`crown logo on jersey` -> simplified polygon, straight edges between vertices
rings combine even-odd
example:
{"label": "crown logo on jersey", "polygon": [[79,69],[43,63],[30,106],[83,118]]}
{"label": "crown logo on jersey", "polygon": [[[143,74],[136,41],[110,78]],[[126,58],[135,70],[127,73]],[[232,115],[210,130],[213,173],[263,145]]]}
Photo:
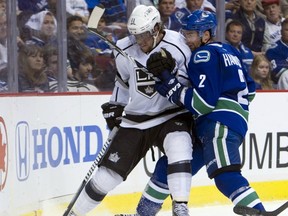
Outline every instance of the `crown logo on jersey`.
{"label": "crown logo on jersey", "polygon": [[182,126],[183,124],[183,122],[176,122],[174,123],[178,126]]}
{"label": "crown logo on jersey", "polygon": [[112,153],[110,154],[108,159],[113,162],[116,163],[118,162],[120,158],[118,154],[118,152],[114,153]]}
{"label": "crown logo on jersey", "polygon": [[147,88],[145,88],[145,93],[150,94],[152,94],[154,90],[155,89],[150,86],[147,86]]}
{"label": "crown logo on jersey", "polygon": [[144,96],[150,99],[157,95],[157,91],[154,88],[155,85],[155,81],[152,77],[152,75],[145,73],[142,69],[138,68],[137,67],[135,71],[136,73],[137,89],[136,89],[138,93],[139,93]]}

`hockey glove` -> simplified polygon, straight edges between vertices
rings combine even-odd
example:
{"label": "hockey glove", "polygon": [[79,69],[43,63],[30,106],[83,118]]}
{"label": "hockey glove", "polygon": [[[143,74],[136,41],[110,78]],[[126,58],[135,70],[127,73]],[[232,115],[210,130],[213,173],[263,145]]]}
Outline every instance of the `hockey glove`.
{"label": "hockey glove", "polygon": [[165,74],[165,79],[161,82],[156,82],[155,87],[155,88],[159,94],[167,98],[170,102],[179,106],[180,106],[184,105],[180,102],[180,96],[182,91],[184,87],[177,79],[174,75],[170,74],[167,70],[162,73]]}
{"label": "hockey glove", "polygon": [[167,71],[171,74],[172,72],[175,67],[175,60],[172,56],[170,52],[168,52],[165,48],[161,48],[161,50],[152,54],[151,55],[148,59],[146,63],[148,71],[161,80],[163,80],[162,73],[163,71]]}
{"label": "hockey glove", "polygon": [[120,123],[121,123],[122,115],[124,108],[125,107],[120,105],[110,104],[109,102],[105,102],[107,103],[102,104],[101,109],[102,107],[102,112],[103,116],[105,119],[109,129],[112,130],[115,126],[119,127]]}

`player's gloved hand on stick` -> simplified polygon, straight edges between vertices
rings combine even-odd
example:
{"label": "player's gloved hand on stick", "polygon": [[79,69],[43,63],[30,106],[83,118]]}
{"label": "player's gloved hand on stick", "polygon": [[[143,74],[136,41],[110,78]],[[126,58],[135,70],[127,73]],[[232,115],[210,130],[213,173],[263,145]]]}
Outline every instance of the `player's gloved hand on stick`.
{"label": "player's gloved hand on stick", "polygon": [[172,56],[170,52],[168,52],[165,48],[161,48],[161,50],[152,54],[151,55],[148,59],[146,63],[147,68],[149,72],[153,74],[153,75],[161,80],[165,79],[164,78],[162,73],[165,71],[168,71],[170,75],[175,67],[175,60]]}
{"label": "player's gloved hand on stick", "polygon": [[105,118],[107,124],[109,129],[112,130],[115,126],[119,127],[120,124],[122,119],[122,115],[124,108],[124,106],[119,105],[111,104],[108,102],[105,103],[101,105],[103,117]]}
{"label": "player's gloved hand on stick", "polygon": [[167,71],[163,71],[162,74],[162,78],[163,78],[161,82],[156,82],[155,87],[155,88],[159,94],[167,98],[170,102],[179,106],[180,106],[184,105],[180,102],[180,99],[181,93],[184,88],[184,85],[181,84],[174,75]]}

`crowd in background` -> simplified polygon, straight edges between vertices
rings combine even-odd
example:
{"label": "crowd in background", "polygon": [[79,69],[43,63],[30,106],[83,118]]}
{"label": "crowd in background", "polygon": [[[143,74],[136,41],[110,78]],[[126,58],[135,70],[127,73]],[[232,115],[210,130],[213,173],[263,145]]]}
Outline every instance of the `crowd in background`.
{"label": "crowd in background", "polygon": [[[226,29],[225,34],[226,42],[237,48],[241,54],[245,69],[249,71],[257,85],[257,89],[269,90],[274,89],[288,89],[288,0],[227,0],[225,4]],[[109,91],[113,89],[115,76],[117,72],[112,51],[108,44],[87,29],[87,25],[91,12],[96,5],[105,8],[105,12],[98,24],[98,30],[110,40],[114,42],[128,35],[126,25],[129,14],[128,0],[66,0],[67,24],[67,72],[67,91],[73,92],[94,91]],[[17,0],[18,58],[18,86],[19,92],[58,92],[58,76],[59,72],[57,67],[58,57],[56,6],[57,0]],[[181,21],[193,11],[198,9],[202,9],[216,12],[216,0],[135,0],[134,7],[138,4],[155,5],[159,10],[164,28],[180,31],[181,27]],[[6,0],[0,0],[0,92],[10,91],[7,87],[7,35]]]}

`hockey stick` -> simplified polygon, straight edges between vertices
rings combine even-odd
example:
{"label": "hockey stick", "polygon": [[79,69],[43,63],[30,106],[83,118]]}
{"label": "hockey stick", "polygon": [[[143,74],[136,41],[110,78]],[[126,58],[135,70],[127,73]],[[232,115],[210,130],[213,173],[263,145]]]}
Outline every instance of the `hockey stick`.
{"label": "hockey stick", "polygon": [[118,127],[114,127],[112,131],[110,133],[106,141],[101,150],[94,161],[88,172],[82,182],[79,188],[73,198],[70,202],[66,210],[63,215],[64,216],[69,216],[72,209],[81,192],[84,188],[85,186],[88,182],[92,174],[97,166],[104,156],[112,141],[118,130]]}
{"label": "hockey stick", "polygon": [[123,50],[119,47],[112,41],[106,38],[102,33],[97,30],[98,24],[99,21],[104,12],[105,9],[101,8],[96,6],[93,10],[91,14],[87,25],[88,29],[88,31],[94,34],[95,34],[106,43],[113,49],[119,53],[121,55],[130,61],[131,61],[138,66],[137,67],[154,79],[155,81],[159,81],[159,79],[153,76],[153,74],[148,71],[146,67],[129,55]]}
{"label": "hockey stick", "polygon": [[261,211],[257,209],[251,208],[246,206],[242,206],[236,205],[233,209],[234,213],[238,214],[239,215],[255,215],[272,216],[276,216],[280,214],[282,212],[287,208],[288,208],[288,201],[285,202],[285,203],[275,210],[273,211]]}

